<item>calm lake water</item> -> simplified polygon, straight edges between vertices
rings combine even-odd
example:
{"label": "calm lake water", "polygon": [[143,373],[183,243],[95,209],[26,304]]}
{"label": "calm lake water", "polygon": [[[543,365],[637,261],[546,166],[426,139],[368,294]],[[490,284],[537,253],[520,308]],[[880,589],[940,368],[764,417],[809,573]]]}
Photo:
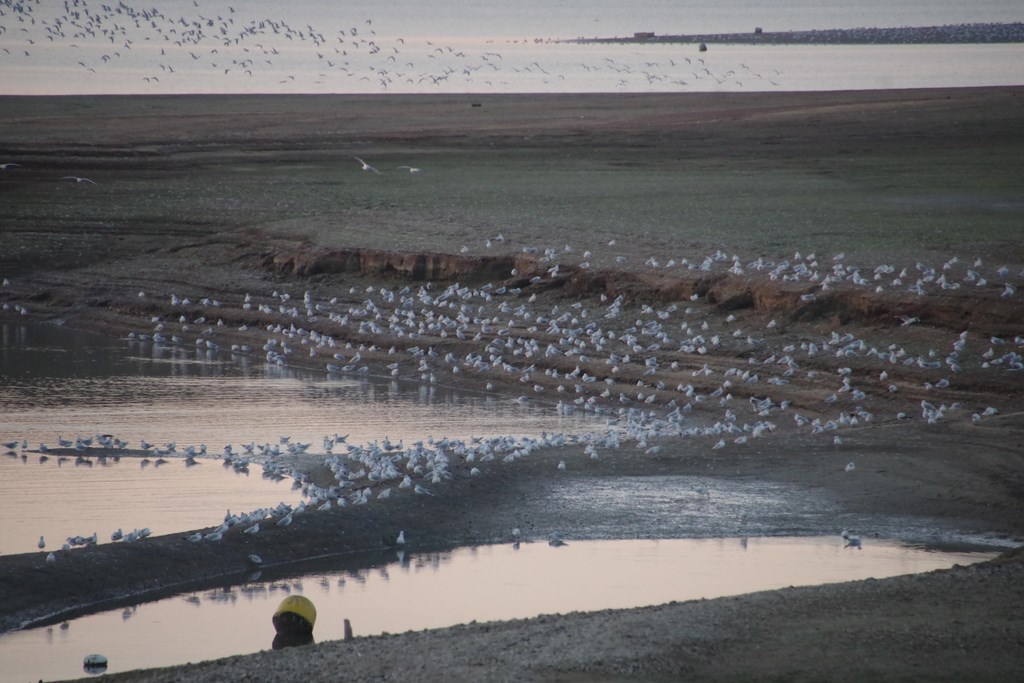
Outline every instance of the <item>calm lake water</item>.
{"label": "calm lake water", "polygon": [[862,550],[845,548],[840,537],[682,540],[575,541],[553,548],[545,541],[465,548],[439,553],[396,552],[369,565],[309,569],[293,575],[255,577],[243,584],[195,592],[91,615],[60,624],[0,636],[0,682],[64,678],[82,675],[83,657],[96,652],[109,658],[109,672],[178,664],[270,649],[275,635],[270,619],[278,604],[289,595],[302,594],[311,600],[318,611],[313,635],[318,642],[343,638],[343,620],[350,620],[356,637],[448,626],[461,623],[531,617],[536,615],[660,604],[670,601],[717,597],[778,588],[899,575],[976,562],[995,555],[982,552],[939,552],[882,540],[865,540]]}
{"label": "calm lake water", "polygon": [[883,46],[712,46],[703,54],[693,45],[567,45],[557,40],[601,36],[631,36],[639,30],[663,34],[800,30],[838,28],[926,26],[972,23],[1024,21],[1024,6],[1011,0],[887,2],[883,0],[827,1],[798,0],[780,5],[751,0],[625,3],[609,0],[499,2],[459,0],[322,3],[304,0],[283,4],[270,0],[166,0],[162,2],[109,4],[80,0],[75,15],[61,3],[16,3],[2,0],[7,10],[0,18],[0,94],[183,93],[481,93],[819,90],[1020,84],[1023,45]]}
{"label": "calm lake water", "polygon": [[[432,437],[468,438],[478,434],[527,436],[583,430],[598,423],[583,416],[560,417],[551,405],[524,405],[491,396],[451,392],[427,385],[306,374],[266,364],[261,357],[203,353],[104,337],[50,325],[0,324],[0,444],[19,442],[12,451],[0,446],[0,553],[34,552],[42,535],[49,550],[59,549],[67,537],[96,535],[105,543],[114,531],[149,527],[155,535],[219,525],[227,508],[238,513],[300,500],[289,479],[278,482],[264,479],[257,465],[242,475],[211,457],[187,468],[183,459],[185,448],[206,446],[208,456],[219,456],[228,444],[239,454],[244,444],[310,444],[309,453],[324,453],[323,438],[347,434],[349,443],[365,444],[386,439],[407,444]],[[167,464],[143,466],[137,458],[99,460],[95,447],[89,464],[40,452],[40,445],[56,449],[59,438],[73,440],[111,434],[137,450],[143,440],[160,447],[176,443],[178,457],[166,456]],[[189,490],[189,506],[181,506],[181,490]],[[340,443],[334,453],[346,452]]]}

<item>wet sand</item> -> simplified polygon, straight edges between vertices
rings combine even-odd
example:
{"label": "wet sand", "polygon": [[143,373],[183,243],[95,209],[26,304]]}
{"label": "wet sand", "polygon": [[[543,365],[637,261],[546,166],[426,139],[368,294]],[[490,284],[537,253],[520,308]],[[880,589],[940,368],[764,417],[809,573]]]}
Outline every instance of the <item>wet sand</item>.
{"label": "wet sand", "polygon": [[[187,313],[219,315],[227,324],[218,341],[261,345],[274,315],[244,312],[236,305],[246,291],[265,298],[278,287],[358,305],[368,288],[420,286],[423,277],[522,288],[518,301],[544,310],[624,296],[626,315],[601,324],[624,331],[649,307],[693,304],[716,329],[731,316],[763,335],[766,350],[837,333],[901,344],[917,353],[948,348],[966,328],[973,340],[1024,335],[1021,296],[1002,298],[995,284],[909,295],[902,287],[868,294],[843,284],[811,306],[800,301],[807,288],[773,281],[764,272],[672,271],[645,265],[646,258],[726,252],[781,259],[798,247],[835,248],[866,269],[890,261],[911,269],[922,259],[940,268],[952,255],[1007,265],[1014,275],[1024,267],[1024,248],[1013,228],[1019,221],[1024,136],[1015,113],[1024,90],[1012,89],[748,95],[431,98],[3,98],[0,155],[26,167],[0,176],[0,274],[12,282],[0,290],[4,321],[28,317],[121,334],[151,329],[151,318],[177,319],[170,294],[235,302],[217,311],[197,303]],[[787,413],[769,437],[713,450],[711,440],[670,438],[653,454],[631,443],[594,461],[578,445],[544,449],[472,477],[462,462],[434,496],[413,496],[299,518],[256,539],[230,533],[222,543],[192,544],[177,536],[73,551],[48,568],[41,554],[0,556],[0,620],[5,630],[42,617],[57,620],[138,594],[203,586],[246,571],[245,556],[256,549],[271,564],[382,548],[403,528],[413,549],[507,541],[513,526],[535,539],[557,530],[570,538],[839,533],[930,540],[1021,541],[1024,429],[1019,373],[984,370],[964,356],[964,369],[945,390],[924,388],[942,373],[893,366],[894,393],[865,379],[878,368],[866,360],[822,356],[801,362],[826,377],[851,364],[875,419],[844,432],[842,444],[796,429]],[[124,680],[337,679],[503,680],[854,679],[876,678],[1012,680],[1020,664],[1021,554],[1013,551],[1000,561],[933,574],[585,615],[570,615],[357,640],[114,677]],[[551,503],[558,487],[592,481],[620,490],[643,478],[679,476],[743,486],[783,485],[794,491],[772,509],[697,530],[668,497],[656,514],[601,494],[572,511]],[[413,160],[432,174],[443,168],[460,183],[431,186],[368,184],[351,155],[391,168]],[[834,417],[819,383],[796,379],[769,392],[809,416]],[[629,225],[605,218],[604,194],[618,182],[631,183],[639,166],[643,201],[624,200],[636,218]],[[683,356],[676,384],[708,361],[720,372],[745,361],[745,353],[729,343],[699,359]],[[702,231],[697,214],[673,222],[680,187],[696,187],[689,203],[728,219]],[[382,334],[364,358],[373,373],[386,374],[387,346],[413,343]],[[575,246],[558,276],[528,247]],[[920,400],[965,406],[932,425],[920,420]],[[737,207],[751,186],[758,202],[785,191],[777,211]],[[791,224],[803,204],[805,210],[837,212],[814,229]],[[472,347],[456,337],[430,337],[430,346],[463,355]],[[530,187],[534,204],[504,197],[510,178]],[[442,382],[479,390],[485,379],[466,372]],[[523,392],[515,376],[493,381],[511,400]],[[94,178],[95,189],[53,180],[70,173]],[[644,380],[640,368],[626,369],[615,391]],[[326,482],[321,457],[295,463]],[[490,193],[459,196],[456,185],[479,181]],[[765,391],[737,383],[732,390],[742,402]],[[827,186],[839,208],[811,201]],[[1000,413],[976,422],[971,414],[996,405]],[[332,328],[327,332],[359,342],[356,331]],[[709,421],[722,413],[717,406],[696,410]],[[579,268],[583,250],[592,251],[590,269]],[[579,185],[557,169],[578,168]],[[497,278],[511,263],[520,275]]]}

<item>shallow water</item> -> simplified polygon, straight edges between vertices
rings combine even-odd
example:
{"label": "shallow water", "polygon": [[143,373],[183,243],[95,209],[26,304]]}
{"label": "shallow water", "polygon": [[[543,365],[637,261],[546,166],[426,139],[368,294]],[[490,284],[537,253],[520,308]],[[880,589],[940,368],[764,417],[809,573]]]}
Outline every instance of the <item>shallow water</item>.
{"label": "shallow water", "polygon": [[[20,442],[11,453],[0,447],[0,553],[34,552],[40,535],[47,539],[47,549],[58,549],[67,536],[98,534],[102,543],[117,529],[150,528],[155,535],[219,525],[226,509],[243,512],[300,499],[287,483],[265,481],[255,466],[247,478],[224,469],[216,459],[229,444],[239,454],[244,444],[310,443],[309,453],[323,453],[324,436],[348,435],[348,443],[363,444],[387,438],[407,443],[431,437],[467,438],[475,434],[524,435],[581,430],[594,423],[581,416],[560,417],[552,406],[520,404],[482,394],[456,393],[416,383],[320,376],[269,366],[258,357],[203,353],[109,338],[49,325],[6,325],[0,328],[0,443]],[[178,457],[159,467],[142,467],[137,459],[101,462],[92,448],[92,466],[59,461],[52,453],[41,463],[40,443],[55,449],[59,437],[71,441],[100,434],[115,435],[136,450],[143,439],[159,447],[176,442]],[[198,467],[185,467],[181,455],[188,446],[206,446],[210,459],[200,459]],[[182,490],[190,491],[190,508],[180,506]],[[287,465],[288,455],[277,458]]]}
{"label": "shallow water", "polygon": [[[106,459],[91,457],[88,464],[71,457],[62,462],[55,456],[40,464],[37,453],[30,458],[0,456],[0,513],[5,521],[0,525],[0,552],[10,554],[36,551],[41,536],[46,542],[44,553],[60,549],[69,536],[90,536],[95,532],[99,543],[111,542],[111,535],[119,528],[125,533],[148,527],[154,536],[219,525],[228,507],[238,514],[283,503],[295,506],[301,499],[301,492],[291,487],[291,479],[277,481],[262,477],[262,467],[251,465],[248,472],[240,472],[210,460],[190,467],[181,459],[172,459],[158,465],[155,458],[143,465],[138,458]],[[182,499],[187,492],[187,505]]]}
{"label": "shallow water", "polygon": [[280,601],[292,594],[304,594],[318,609],[313,637],[319,642],[343,638],[343,619],[349,619],[357,636],[441,627],[474,621],[505,620],[547,614],[640,606],[781,588],[915,573],[988,559],[995,553],[933,551],[892,541],[866,539],[862,550],[845,548],[840,537],[600,541],[573,541],[556,548],[545,541],[463,548],[441,553],[400,552],[371,566],[335,566],[290,576],[254,578],[245,584],[196,592],[79,618],[57,626],[37,628],[0,636],[0,682],[81,676],[83,658],[90,653],[103,653],[110,660],[109,672],[193,662],[270,648],[275,634],[270,619]]}

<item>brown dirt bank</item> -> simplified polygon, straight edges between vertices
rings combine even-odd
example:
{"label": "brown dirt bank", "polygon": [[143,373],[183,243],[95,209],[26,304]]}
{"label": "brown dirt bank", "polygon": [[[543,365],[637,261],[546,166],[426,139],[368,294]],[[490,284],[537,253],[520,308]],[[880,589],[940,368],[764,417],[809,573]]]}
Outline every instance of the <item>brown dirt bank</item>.
{"label": "brown dirt bank", "polygon": [[[462,461],[435,497],[409,496],[297,518],[254,539],[232,531],[222,543],[193,544],[171,536],[72,551],[49,568],[37,554],[0,556],[0,630],[116,603],[126,593],[158,593],[245,576],[247,552],[259,551],[271,573],[303,559],[379,550],[403,528],[415,549],[505,541],[512,526],[535,538],[556,530],[575,538],[837,533],[844,526],[872,535],[930,540],[975,536],[1020,540],[1024,531],[1024,393],[1006,358],[1024,332],[1019,295],[1003,296],[1024,265],[1019,229],[1024,132],[1019,124],[1020,87],[947,91],[675,96],[486,97],[473,109],[468,98],[2,98],[0,156],[25,163],[25,172],[0,174],[0,274],[3,323],[54,322],[115,335],[153,333],[154,321],[222,319],[213,336],[220,345],[265,343],[269,326],[300,324],[359,348],[369,371],[383,375],[393,345],[404,377],[418,379],[410,349],[427,346],[463,359],[500,335],[474,316],[499,316],[518,339],[561,347],[576,314],[641,346],[615,373],[591,343],[583,355],[533,356],[530,381],[553,393],[576,366],[596,380],[581,390],[606,410],[683,401],[682,385],[708,397],[731,377],[732,407],[705,399],[688,419],[701,426],[724,420],[725,409],[753,422],[749,399],[773,398],[771,434],[714,450],[714,438],[666,438],[652,454],[631,443],[595,461],[576,446],[543,450],[470,478]],[[929,575],[625,611],[466,627],[273,653],[122,679],[328,678],[462,680],[848,679],[1010,679],[1020,659],[1021,560],[1015,555],[996,565]],[[425,286],[436,296],[455,280],[491,289],[464,294],[473,305],[457,334],[425,329],[417,339],[327,318],[374,302],[386,314],[380,292]],[[819,280],[782,280],[750,266],[754,258],[810,264],[808,250],[818,250],[821,274],[846,264],[868,279],[880,264],[894,264],[871,287],[851,284],[848,269],[826,290]],[[751,490],[773,505],[724,513],[715,494],[703,509],[682,495],[695,477],[719,490]],[[516,374],[438,373],[441,384],[519,394],[526,365],[509,352]],[[360,174],[351,153],[425,167],[420,176]],[[794,412],[824,422],[859,415],[840,442],[792,425]],[[284,314],[275,290],[311,295],[325,310],[315,321]],[[628,492],[641,485],[659,491],[644,507],[608,493],[580,497],[579,491]],[[657,349],[641,320],[667,319],[674,342]],[[728,253],[709,269],[664,266],[669,259],[700,264],[719,248]],[[95,176],[96,187],[60,184],[52,178],[71,173]],[[933,425],[921,419],[921,400],[949,410]],[[679,337],[707,336],[704,351],[677,349]],[[661,387],[645,373],[648,355],[657,358]],[[326,356],[288,361],[322,371]],[[841,386],[840,376],[864,394],[857,404]],[[899,360],[880,361],[878,351],[905,349]],[[320,478],[325,469],[312,457],[301,465]],[[621,315],[609,317],[609,303],[622,295]],[[800,356],[790,374],[778,359]],[[264,308],[240,306],[247,292]],[[927,294],[906,292],[919,277]],[[971,420],[989,405],[1000,414]],[[571,312],[554,331],[549,320]],[[905,267],[907,283],[890,285]]]}
{"label": "brown dirt bank", "polygon": [[[817,288],[809,285],[787,285],[758,278],[726,275],[671,275],[615,270],[590,270],[567,264],[557,277],[544,278],[541,287],[560,291],[571,298],[605,295],[613,299],[621,295],[633,302],[672,304],[696,296],[724,311],[745,310],[805,322],[830,320],[845,324],[886,324],[903,316],[916,317],[922,324],[960,331],[966,328],[984,335],[1014,335],[1024,331],[1017,304],[1003,300],[951,295],[924,300],[911,294],[902,296],[845,290],[817,296],[811,302],[800,299]],[[327,274],[352,274],[412,281],[436,280],[472,284],[504,281],[513,270],[519,275],[508,280],[508,286],[529,288],[533,277],[542,277],[549,268],[535,256],[524,254],[509,256],[469,256],[441,253],[407,252],[357,248],[330,249],[305,245],[279,253],[267,253],[262,259],[278,275],[304,277]]]}

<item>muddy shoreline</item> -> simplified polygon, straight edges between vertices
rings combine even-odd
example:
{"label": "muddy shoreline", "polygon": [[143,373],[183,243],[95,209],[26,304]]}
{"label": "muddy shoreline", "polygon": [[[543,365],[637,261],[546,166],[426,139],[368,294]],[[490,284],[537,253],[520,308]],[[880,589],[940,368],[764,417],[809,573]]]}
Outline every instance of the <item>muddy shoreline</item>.
{"label": "muddy shoreline", "polygon": [[[376,98],[5,98],[0,155],[25,162],[25,171],[0,175],[0,260],[2,320],[69,325],[117,336],[153,334],[154,320],[222,319],[212,337],[222,346],[266,343],[268,326],[302,325],[357,349],[368,374],[387,376],[393,345],[401,373],[420,378],[414,355],[421,346],[458,358],[483,356],[481,342],[500,338],[493,322],[467,319],[446,330],[422,328],[417,337],[340,321],[404,288],[458,307],[464,296],[479,317],[498,315],[518,339],[564,348],[562,355],[513,356],[512,374],[432,367],[438,384],[520,396],[524,369],[554,409],[559,384],[572,391],[575,365],[597,380],[579,389],[588,406],[628,423],[619,408],[666,413],[698,393],[684,424],[705,430],[733,419],[751,432],[654,436],[657,450],[633,437],[594,460],[582,444],[552,446],[469,475],[473,463],[452,457],[451,478],[436,485],[438,496],[409,496],[307,516],[254,538],[232,530],[221,543],[189,543],[182,534],[71,551],[50,567],[39,554],[0,556],[0,625],[4,631],[41,618],[60,619],[134,595],[211,584],[246,570],[245,555],[257,550],[272,569],[309,558],[383,550],[399,528],[421,549],[507,541],[513,526],[535,539],[557,531],[571,538],[828,534],[852,527],[865,536],[925,540],[988,539],[1013,546],[1024,538],[1024,397],[1014,365],[1024,330],[1020,295],[1008,295],[1024,269],[1024,249],[1012,230],[1024,138],[1013,112],[1021,90],[978,90],[681,97],[488,97],[475,109],[466,98],[406,98],[383,119],[396,100]],[[568,615],[372,638],[119,676],[119,680],[335,679],[340,669],[352,680],[674,680],[683,675],[712,680],[912,678],[1011,680],[1020,663],[1021,553],[1012,550],[1000,561],[933,574],[585,615]],[[695,477],[716,487],[770,491],[777,504],[707,524],[668,494],[643,507],[596,493],[585,505],[567,508],[556,501],[574,486],[621,492],[657,481],[670,490]],[[837,209],[833,235],[790,225],[785,213],[735,211],[745,192],[764,204],[777,191],[819,213],[831,208],[812,202],[823,181],[837,203],[876,223],[873,235],[850,240]],[[643,346],[613,372],[591,339],[583,358],[563,342],[573,314],[551,329],[549,322],[569,310]],[[423,176],[361,176],[351,154],[426,165]],[[820,271],[840,275],[826,285],[797,277],[815,240]],[[840,441],[794,423],[794,412],[809,420],[844,421]],[[607,203],[604,195],[622,184],[646,195],[642,205]],[[671,343],[657,350],[649,322],[661,315],[672,324]],[[299,322],[289,310],[305,293],[324,310]],[[320,481],[330,482],[321,457],[296,463]],[[68,173],[95,175],[95,189],[53,181]],[[326,353],[287,361],[317,369],[332,361]],[[898,362],[878,359],[891,345],[907,350]],[[645,357],[656,357],[661,387],[646,373]],[[774,401],[763,419],[750,408],[767,395]],[[533,195],[506,198],[511,178]],[[964,338],[952,372],[943,359]],[[959,198],[953,219],[946,220],[948,192]],[[708,212],[669,218],[703,201]],[[676,202],[680,186],[695,188],[685,205]],[[778,359],[800,356],[790,374]],[[694,266],[667,267],[684,253]],[[936,408],[931,421],[922,416],[922,401]],[[737,229],[744,216],[760,229]],[[271,292],[290,291],[292,304]]]}

